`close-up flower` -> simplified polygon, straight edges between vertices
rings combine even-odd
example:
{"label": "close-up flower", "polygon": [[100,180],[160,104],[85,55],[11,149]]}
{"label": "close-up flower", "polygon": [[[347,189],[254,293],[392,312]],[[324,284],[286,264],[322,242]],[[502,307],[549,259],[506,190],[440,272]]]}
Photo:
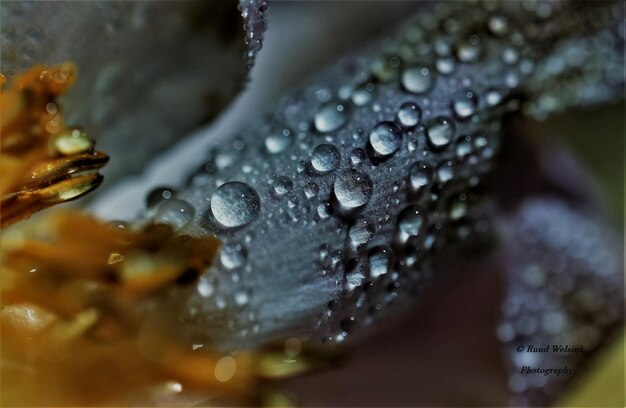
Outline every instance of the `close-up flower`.
{"label": "close-up flower", "polygon": [[257,406],[624,407],[624,295],[625,7],[620,1],[513,0],[453,1],[208,1],[1,1],[0,8],[0,406]]}

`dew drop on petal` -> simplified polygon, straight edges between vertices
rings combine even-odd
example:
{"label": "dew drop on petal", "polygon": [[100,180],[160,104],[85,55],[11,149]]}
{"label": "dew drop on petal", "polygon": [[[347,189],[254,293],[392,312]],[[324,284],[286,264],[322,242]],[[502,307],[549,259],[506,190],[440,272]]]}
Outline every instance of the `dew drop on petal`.
{"label": "dew drop on petal", "polygon": [[342,209],[352,210],[363,206],[368,203],[372,195],[373,189],[373,183],[367,174],[361,171],[354,169],[349,169],[339,174],[336,179],[333,186],[334,195]]}
{"label": "dew drop on petal", "polygon": [[224,184],[215,190],[211,198],[210,208],[215,219],[223,226],[229,228],[239,227],[247,224],[253,221],[258,215],[260,211],[260,199],[258,193],[251,187],[247,184],[241,182],[233,181]]}
{"label": "dew drop on petal", "polygon": [[328,144],[323,144],[316,147],[313,152],[311,158],[311,164],[314,169],[319,172],[324,173],[329,172],[335,169],[339,164],[340,158],[340,154],[338,150],[335,146]]}
{"label": "dew drop on petal", "polygon": [[402,137],[402,131],[395,123],[386,121],[378,124],[371,130],[369,137],[369,142],[372,149],[376,156],[381,157],[389,156],[396,152],[401,145]]}
{"label": "dew drop on petal", "polygon": [[178,229],[182,228],[189,224],[195,215],[195,210],[188,202],[176,199],[164,201],[157,211],[155,217],[156,221],[169,224]]}

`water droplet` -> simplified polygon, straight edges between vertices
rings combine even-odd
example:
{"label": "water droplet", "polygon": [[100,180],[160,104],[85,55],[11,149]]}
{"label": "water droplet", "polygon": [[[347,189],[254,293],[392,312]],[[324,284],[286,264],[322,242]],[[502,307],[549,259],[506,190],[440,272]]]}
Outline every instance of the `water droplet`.
{"label": "water droplet", "polygon": [[497,15],[491,17],[488,22],[488,27],[491,32],[495,35],[500,36],[505,34],[508,30],[508,24],[506,19],[502,16]]}
{"label": "water droplet", "polygon": [[149,207],[155,206],[160,203],[171,198],[175,194],[175,190],[171,188],[167,187],[159,187],[154,189],[147,195],[146,200],[146,206]]}
{"label": "water droplet", "polygon": [[351,153],[350,160],[353,165],[357,165],[362,163],[365,160],[366,154],[364,150],[359,148],[354,148]]}
{"label": "water droplet", "polygon": [[315,128],[322,133],[329,133],[337,130],[343,126],[346,123],[348,114],[345,106],[336,102],[331,102],[321,106],[317,113],[315,114],[314,121]]}
{"label": "water droplet", "polygon": [[365,106],[369,104],[373,100],[375,87],[372,83],[367,83],[358,86],[352,93],[351,98],[353,103],[357,106]]}
{"label": "water droplet", "polygon": [[351,292],[358,287],[363,285],[367,275],[367,265],[358,258],[354,258],[349,260],[346,264],[345,274],[346,282],[346,289]]}
{"label": "water droplet", "polygon": [[465,201],[465,196],[463,195],[460,197],[458,197],[452,200],[451,201],[448,212],[451,220],[455,221],[460,219],[466,216],[468,208],[467,209],[467,204]]}
{"label": "water droplet", "polygon": [[330,209],[330,205],[327,203],[320,203],[317,208],[317,212],[320,219],[326,219],[330,217],[331,213]]}
{"label": "water droplet", "polygon": [[292,181],[288,178],[284,176],[280,176],[282,177],[278,177],[274,183],[274,190],[277,195],[281,196],[286,194],[290,192],[293,187],[293,185]]}
{"label": "water droplet", "polygon": [[372,278],[376,278],[383,275],[387,274],[391,269],[393,265],[394,261],[394,257],[393,250],[386,246],[378,246],[369,251],[369,258],[370,274]]}
{"label": "water droplet", "polygon": [[316,147],[313,152],[311,158],[311,164],[313,168],[319,172],[324,173],[329,172],[333,170],[339,165],[340,159],[340,154],[338,150],[335,146],[328,144],[323,144]]}
{"label": "water droplet", "polygon": [[401,144],[402,138],[402,131],[395,123],[386,121],[378,124],[374,127],[370,133],[369,138],[370,145],[374,153],[378,157],[385,157],[391,155],[397,151]]}
{"label": "water droplet", "polygon": [[489,106],[494,106],[499,105],[503,98],[502,95],[498,90],[492,89],[487,91],[485,98],[486,101]]}
{"label": "water droplet", "polygon": [[417,162],[410,167],[409,174],[409,187],[410,191],[414,194],[421,194],[432,181],[432,168],[428,164],[421,162]]}
{"label": "water droplet", "polygon": [[428,125],[426,130],[428,142],[433,149],[440,149],[446,147],[451,141],[455,132],[455,127],[451,119],[443,116],[439,116],[431,120]]}
{"label": "water droplet", "polygon": [[311,199],[318,195],[319,190],[319,186],[316,183],[310,182],[305,186],[304,191],[305,195],[307,199]]}
{"label": "water droplet", "polygon": [[258,194],[253,188],[246,184],[241,182],[232,181],[222,185],[212,194],[210,206],[213,215],[218,222],[223,226],[229,228],[239,227],[248,224],[256,218],[260,210],[260,199]]}
{"label": "water droplet", "polygon": [[434,84],[434,74],[428,68],[422,67],[414,67],[404,70],[401,80],[403,86],[406,91],[416,94],[422,94],[430,90]]}
{"label": "water droplet", "polygon": [[440,183],[446,183],[452,180],[454,176],[453,166],[451,161],[447,161],[442,163],[438,166],[436,171],[437,179]]}
{"label": "water droplet", "polygon": [[452,73],[454,71],[455,67],[455,63],[453,59],[454,58],[439,58],[438,60],[437,58],[435,65],[436,69],[440,74],[444,75],[448,75]]}
{"label": "water droplet", "polygon": [[396,57],[379,57],[372,63],[371,70],[372,73],[379,81],[384,83],[392,81],[398,77],[399,59]]}
{"label": "water droplet", "polygon": [[234,269],[239,268],[245,264],[247,259],[247,250],[240,244],[224,246],[220,249],[220,261],[225,268],[230,269]]}
{"label": "water droplet", "polygon": [[195,214],[194,208],[186,201],[174,199],[170,199],[162,203],[156,213],[155,218],[156,221],[169,224],[178,229],[182,228],[191,222]]}
{"label": "water droplet", "polygon": [[65,155],[71,155],[84,152],[93,146],[93,142],[84,131],[77,129],[73,129],[57,136],[54,140],[54,145],[57,151]]}
{"label": "water droplet", "polygon": [[416,103],[410,102],[406,102],[401,105],[399,110],[397,114],[397,118],[400,124],[405,128],[410,128],[414,127],[418,125],[421,119],[421,110]]}
{"label": "water droplet", "polygon": [[367,174],[359,170],[353,169],[349,169],[339,174],[335,180],[333,187],[334,195],[342,209],[351,210],[359,208],[367,204],[373,192],[373,183]]}
{"label": "water droplet", "polygon": [[456,146],[456,156],[459,161],[465,160],[469,155],[473,153],[473,145],[470,136],[465,136],[467,137],[462,137],[457,141]]}
{"label": "water droplet", "polygon": [[454,99],[452,103],[452,109],[456,117],[461,120],[466,119],[473,115],[476,111],[476,108],[478,103],[476,95],[470,91],[466,91],[464,94]]}
{"label": "water droplet", "polygon": [[400,233],[400,239],[404,242],[410,237],[419,235],[424,224],[425,224],[421,209],[418,207],[413,205],[406,208],[402,211],[398,217],[398,226]]}
{"label": "water droplet", "polygon": [[368,243],[373,236],[375,232],[375,225],[370,219],[366,218],[359,218],[351,225],[348,231],[348,236],[350,240],[351,245],[353,249],[357,250],[364,245]]}
{"label": "water droplet", "polygon": [[519,61],[519,56],[516,50],[511,47],[508,47],[503,50],[502,54],[502,58],[505,63],[511,65],[515,64]]}
{"label": "water droplet", "polygon": [[276,154],[280,153],[284,151],[292,144],[293,140],[293,134],[291,130],[287,129],[281,129],[283,130],[276,129],[266,137],[265,142],[265,146],[267,150],[270,154]]}
{"label": "water droplet", "polygon": [[472,35],[469,40],[459,42],[455,49],[457,57],[460,61],[469,63],[476,62],[479,58],[482,50],[479,44],[478,36]]}

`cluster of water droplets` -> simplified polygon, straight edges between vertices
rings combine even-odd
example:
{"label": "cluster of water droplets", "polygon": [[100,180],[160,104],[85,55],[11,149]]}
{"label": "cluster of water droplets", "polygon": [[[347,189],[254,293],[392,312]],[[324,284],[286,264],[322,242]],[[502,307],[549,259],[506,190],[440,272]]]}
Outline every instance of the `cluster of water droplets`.
{"label": "cluster of water droplets", "polygon": [[[248,344],[263,341],[278,333],[289,335],[306,334],[329,341],[343,341],[356,327],[368,325],[394,303],[404,304],[422,291],[433,272],[432,259],[449,247],[471,241],[474,235],[487,233],[488,225],[480,194],[483,176],[492,170],[494,157],[499,148],[501,115],[521,109],[518,88],[532,71],[528,62],[529,47],[522,32],[504,16],[484,7],[466,9],[448,4],[437,9],[433,21],[422,18],[407,24],[396,35],[359,57],[341,61],[313,79],[309,86],[284,99],[272,115],[208,153],[209,158],[190,179],[188,188],[166,199],[164,191],[151,194],[157,217],[191,234],[216,233],[223,242],[214,268],[202,277],[188,306],[190,318],[200,325],[220,325],[222,335]],[[447,29],[443,36],[434,20]]]}

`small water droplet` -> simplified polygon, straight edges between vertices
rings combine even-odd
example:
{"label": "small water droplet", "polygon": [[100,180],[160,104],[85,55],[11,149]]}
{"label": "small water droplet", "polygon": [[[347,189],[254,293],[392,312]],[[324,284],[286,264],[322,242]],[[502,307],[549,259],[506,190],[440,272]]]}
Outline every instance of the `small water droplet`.
{"label": "small water droplet", "polygon": [[392,249],[386,246],[378,246],[369,251],[369,260],[370,274],[372,278],[376,278],[383,275],[387,274],[391,269],[393,265],[394,261],[394,254]]}
{"label": "small water droplet", "polygon": [[316,183],[312,182],[310,182],[305,186],[304,191],[305,195],[307,199],[311,199],[315,197],[319,192],[319,187]]}
{"label": "small water droplet", "polygon": [[364,84],[359,85],[352,93],[351,98],[352,102],[357,106],[365,106],[369,104],[373,100],[375,87],[373,84],[368,82]]}
{"label": "small water droplet", "polygon": [[358,258],[354,258],[349,260],[346,264],[345,274],[346,284],[346,289],[350,292],[354,291],[357,287],[362,286],[365,281],[367,274],[367,265],[362,261]]}
{"label": "small water droplet", "polygon": [[368,203],[371,197],[373,190],[373,183],[367,174],[359,170],[353,169],[349,169],[339,174],[335,180],[333,187],[334,195],[341,208],[339,209],[352,210],[362,207]]}
{"label": "small water droplet", "polygon": [[414,205],[412,205],[404,209],[398,216],[398,225],[401,241],[405,242],[410,237],[419,235],[425,222],[424,221],[424,217],[420,208]]}
{"label": "small water droplet", "polygon": [[315,114],[314,121],[315,128],[322,133],[329,133],[337,130],[343,126],[346,122],[348,117],[347,108],[342,104],[335,102],[331,102],[321,106],[317,113]]}
{"label": "small water droplet", "polygon": [[502,94],[498,91],[494,89],[492,89],[487,91],[485,98],[486,103],[490,106],[495,106],[501,103],[502,99]]}
{"label": "small water droplet", "polygon": [[440,74],[444,75],[448,75],[452,73],[454,71],[455,67],[455,63],[453,58],[439,58],[438,60],[437,58],[435,65],[436,69]]}
{"label": "small water droplet", "polygon": [[260,211],[260,199],[258,194],[253,188],[246,184],[241,182],[232,181],[222,185],[212,194],[210,206],[213,215],[218,222],[223,226],[229,228],[239,227],[247,224],[255,219]]}
{"label": "small water droplet", "polygon": [[504,17],[499,15],[489,17],[491,18],[488,21],[488,27],[491,32],[495,35],[500,36],[506,34],[508,30],[508,22]]}
{"label": "small water droplet", "polygon": [[335,169],[339,165],[340,159],[340,154],[338,150],[335,146],[328,144],[323,144],[316,147],[313,152],[311,158],[311,164],[314,169],[321,173],[329,172]]}
{"label": "small water droplet", "polygon": [[276,179],[274,183],[274,192],[279,196],[285,195],[286,194],[290,192],[293,187],[293,182],[288,178],[284,176],[281,176]]}
{"label": "small water droplet", "polygon": [[410,167],[409,174],[409,187],[410,191],[414,194],[420,194],[425,191],[427,186],[431,183],[433,174],[432,169],[428,164],[421,162],[417,162]]}
{"label": "small water droplet", "polygon": [[293,132],[289,129],[275,129],[267,136],[264,143],[267,150],[270,154],[276,154],[280,153],[284,151],[292,144],[293,140]]}
{"label": "small water droplet", "polygon": [[359,148],[354,148],[351,153],[350,160],[353,165],[357,165],[362,163],[365,160],[366,154],[364,150]]}
{"label": "small water droplet", "polygon": [[223,246],[220,250],[220,261],[225,268],[230,269],[234,269],[242,267],[246,263],[247,257],[247,250],[240,244],[232,244],[227,246]]}
{"label": "small water droplet", "polygon": [[461,195],[451,200],[449,207],[448,214],[449,212],[450,219],[455,221],[460,219],[466,216],[468,210],[465,195]]}
{"label": "small water droplet", "polygon": [[167,187],[159,187],[154,189],[147,195],[146,200],[146,206],[149,207],[155,206],[163,201],[171,199],[174,194],[175,194],[175,190],[171,188]]}
{"label": "small water droplet", "polygon": [[437,167],[436,173],[438,182],[442,183],[446,183],[452,180],[454,176],[453,165],[452,161],[447,161],[440,164]]}
{"label": "small water droplet", "polygon": [[406,102],[401,105],[399,110],[397,114],[397,118],[400,124],[405,128],[411,128],[416,126],[420,123],[422,113],[420,108],[418,107],[416,103],[410,102]]}
{"label": "small water droplet", "polygon": [[396,152],[401,145],[402,137],[402,131],[394,122],[381,122],[374,127],[370,133],[369,138],[370,145],[376,157],[384,157],[389,156]]}
{"label": "small water droplet", "polygon": [[464,94],[454,99],[452,103],[452,109],[454,113],[456,118],[460,120],[469,118],[471,116],[475,113],[478,102],[476,95],[471,91],[465,91]]}
{"label": "small water droplet", "polygon": [[475,62],[479,59],[482,50],[479,44],[478,36],[473,35],[467,40],[461,41],[457,44],[455,49],[457,57],[460,61],[470,63]]}
{"label": "small water droplet", "polygon": [[406,91],[416,94],[423,94],[430,90],[433,86],[435,81],[434,78],[434,73],[426,67],[413,67],[405,70],[402,75],[401,80],[403,86]]}
{"label": "small water droplet", "polygon": [[317,208],[317,212],[320,219],[325,219],[329,218],[331,214],[330,205],[329,203],[320,203]]}
{"label": "small water droplet", "polygon": [[191,222],[195,214],[194,208],[186,201],[174,199],[170,199],[162,203],[156,213],[155,218],[156,221],[169,224],[178,229],[182,228]]}
{"label": "small water droplet", "polygon": [[348,231],[348,236],[350,240],[351,245],[355,251],[364,245],[368,243],[373,236],[375,232],[375,225],[370,219],[366,218],[359,218],[351,225]]}
{"label": "small water droplet", "polygon": [[372,73],[379,81],[384,83],[392,81],[397,78],[398,74],[398,70],[400,63],[399,59],[396,57],[379,57],[372,63],[371,70]]}
{"label": "small water droplet", "polygon": [[453,122],[448,117],[440,116],[433,119],[429,122],[426,130],[428,142],[433,149],[440,149],[446,147],[451,141],[455,133],[455,127]]}

